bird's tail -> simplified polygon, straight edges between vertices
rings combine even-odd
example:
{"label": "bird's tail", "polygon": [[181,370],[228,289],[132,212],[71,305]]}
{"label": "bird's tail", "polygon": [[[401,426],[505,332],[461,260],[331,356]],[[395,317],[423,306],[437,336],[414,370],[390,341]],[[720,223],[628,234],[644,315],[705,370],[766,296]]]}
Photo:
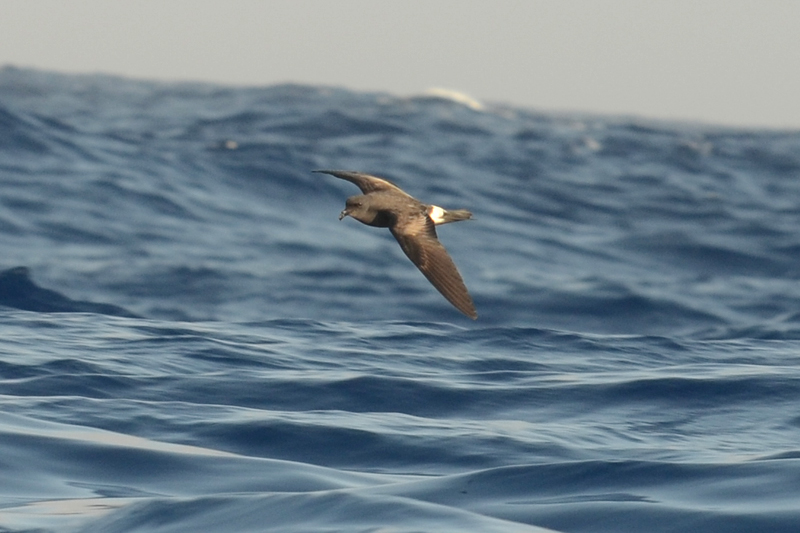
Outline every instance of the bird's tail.
{"label": "bird's tail", "polygon": [[428,207],[428,215],[434,223],[437,225],[471,219],[473,214],[469,211],[464,209],[452,210],[446,210],[438,206],[432,205]]}

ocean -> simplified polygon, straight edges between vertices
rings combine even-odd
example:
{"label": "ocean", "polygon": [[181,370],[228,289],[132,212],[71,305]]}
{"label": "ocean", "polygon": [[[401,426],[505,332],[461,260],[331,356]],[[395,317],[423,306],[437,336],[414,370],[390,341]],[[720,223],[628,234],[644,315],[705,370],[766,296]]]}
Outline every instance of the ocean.
{"label": "ocean", "polygon": [[[198,83],[167,83],[6,67],[0,70],[0,531],[6,532],[537,532],[800,532],[800,132],[744,129],[609,116],[542,112],[440,92],[405,97],[316,86],[233,87]],[[356,170],[384,176],[424,202],[472,211],[475,219],[437,228],[473,297],[480,318],[473,322],[449,305],[405,256],[389,232],[337,216],[357,187],[312,169]]]}

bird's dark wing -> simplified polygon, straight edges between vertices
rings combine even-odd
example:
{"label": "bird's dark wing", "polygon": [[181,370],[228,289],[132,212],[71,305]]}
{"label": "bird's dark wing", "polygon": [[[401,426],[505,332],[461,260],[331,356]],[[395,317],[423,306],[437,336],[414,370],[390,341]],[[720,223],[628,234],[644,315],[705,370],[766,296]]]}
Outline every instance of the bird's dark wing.
{"label": "bird's dark wing", "polygon": [[407,194],[388,180],[367,174],[358,172],[337,170],[316,170],[312,172],[328,174],[355,184],[360,188],[363,194],[367,194],[371,192],[391,190]]}
{"label": "bird's dark wing", "polygon": [[434,223],[429,217],[425,215],[398,221],[390,230],[405,253],[438,291],[454,306],[463,313],[473,319],[477,319],[477,313],[470,295],[454,263],[444,247],[437,238]]}

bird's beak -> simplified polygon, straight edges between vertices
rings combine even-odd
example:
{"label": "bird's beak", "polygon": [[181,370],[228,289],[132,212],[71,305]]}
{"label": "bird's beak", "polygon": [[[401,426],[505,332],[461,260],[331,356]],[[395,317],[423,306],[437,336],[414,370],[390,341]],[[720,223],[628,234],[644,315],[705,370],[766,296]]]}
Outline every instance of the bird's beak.
{"label": "bird's beak", "polygon": [[345,210],[342,210],[339,216],[339,217],[340,222],[343,218],[349,214],[347,209],[343,209]]}

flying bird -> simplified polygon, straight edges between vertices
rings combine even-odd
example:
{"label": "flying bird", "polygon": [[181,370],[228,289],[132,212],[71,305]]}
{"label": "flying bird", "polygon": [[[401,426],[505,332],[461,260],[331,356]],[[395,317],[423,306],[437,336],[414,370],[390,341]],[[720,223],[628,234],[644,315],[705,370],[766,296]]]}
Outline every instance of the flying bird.
{"label": "flying bird", "polygon": [[478,316],[471,297],[453,261],[437,237],[435,225],[470,219],[473,214],[463,209],[449,211],[437,206],[425,204],[412,197],[391,182],[382,178],[359,172],[336,170],[317,170],[313,172],[328,174],[355,184],[364,194],[347,198],[344,210],[340,213],[339,220],[349,216],[367,225],[378,227],[387,227],[398,242],[405,253],[436,289],[457,309],[474,320]]}

